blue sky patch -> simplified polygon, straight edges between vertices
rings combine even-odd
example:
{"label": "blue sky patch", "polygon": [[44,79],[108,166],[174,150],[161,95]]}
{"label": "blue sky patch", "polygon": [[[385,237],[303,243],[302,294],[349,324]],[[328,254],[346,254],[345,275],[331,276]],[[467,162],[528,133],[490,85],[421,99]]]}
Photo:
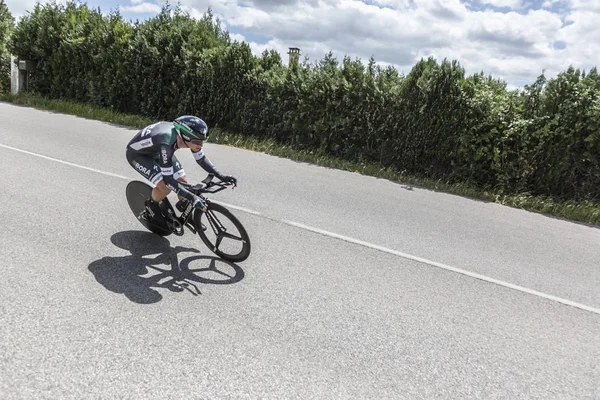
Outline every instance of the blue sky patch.
{"label": "blue sky patch", "polygon": [[553,45],[554,49],[561,50],[568,48],[566,42],[560,40],[556,40]]}
{"label": "blue sky patch", "polygon": [[227,31],[231,34],[240,34],[244,36],[247,42],[254,42],[262,44],[269,42],[273,37],[266,36],[254,33],[242,27],[238,26],[228,26]]}
{"label": "blue sky patch", "polygon": [[[511,7],[505,6],[500,7],[490,4],[488,4],[480,0],[470,0],[466,1],[462,1],[470,11],[482,11],[489,10],[503,13],[514,12],[522,14],[527,14],[529,11],[543,9],[553,12],[562,13],[565,9],[565,7],[562,0],[546,8],[541,8],[545,0],[521,0],[522,6],[513,10]],[[493,0],[489,2],[494,2]]]}

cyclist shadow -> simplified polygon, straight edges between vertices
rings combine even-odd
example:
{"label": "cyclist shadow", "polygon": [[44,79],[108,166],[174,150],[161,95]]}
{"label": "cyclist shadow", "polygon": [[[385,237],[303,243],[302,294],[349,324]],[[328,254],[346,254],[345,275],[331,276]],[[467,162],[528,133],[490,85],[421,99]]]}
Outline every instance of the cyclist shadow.
{"label": "cyclist shadow", "polygon": [[[167,239],[147,231],[125,231],[116,233],[111,236],[111,241],[115,246],[130,251],[131,255],[120,257],[104,257],[91,263],[87,268],[95,277],[97,281],[110,291],[125,295],[129,300],[141,304],[152,304],[161,300],[162,296],[157,289],[165,289],[175,292],[182,292],[186,290],[195,296],[202,295],[196,283],[205,284],[232,284],[241,281],[244,277],[244,271],[235,264],[216,257],[196,255],[185,258],[179,262],[178,254],[185,252],[201,253],[198,249],[179,246],[172,247]],[[200,266],[198,260],[206,260]],[[190,268],[193,260],[195,266]]]}

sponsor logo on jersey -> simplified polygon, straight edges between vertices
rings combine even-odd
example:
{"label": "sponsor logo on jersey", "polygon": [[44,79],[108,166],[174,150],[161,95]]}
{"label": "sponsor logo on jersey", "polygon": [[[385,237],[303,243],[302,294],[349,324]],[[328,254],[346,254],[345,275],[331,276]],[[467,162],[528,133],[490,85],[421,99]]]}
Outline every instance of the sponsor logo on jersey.
{"label": "sponsor logo on jersey", "polygon": [[143,130],[141,134],[141,137],[143,137],[151,133],[153,128],[159,124],[160,123],[157,123],[150,125]]}
{"label": "sponsor logo on jersey", "polygon": [[201,160],[204,156],[204,151],[205,150],[201,149],[197,152],[193,152],[193,157],[194,155],[195,160]]}
{"label": "sponsor logo on jersey", "polygon": [[170,167],[166,168],[161,168],[161,171],[163,175],[173,175],[174,171],[174,169],[173,167]]}
{"label": "sponsor logo on jersey", "polygon": [[153,139],[149,138],[135,143],[132,143],[130,147],[134,149],[135,150],[139,150],[148,147],[152,146],[152,140]]}
{"label": "sponsor logo on jersey", "polygon": [[163,149],[161,150],[163,163],[167,163],[168,159],[168,157],[167,153],[165,149]]}
{"label": "sponsor logo on jersey", "polygon": [[145,167],[137,162],[135,162],[135,167],[144,174],[146,175],[150,175],[151,170]]}

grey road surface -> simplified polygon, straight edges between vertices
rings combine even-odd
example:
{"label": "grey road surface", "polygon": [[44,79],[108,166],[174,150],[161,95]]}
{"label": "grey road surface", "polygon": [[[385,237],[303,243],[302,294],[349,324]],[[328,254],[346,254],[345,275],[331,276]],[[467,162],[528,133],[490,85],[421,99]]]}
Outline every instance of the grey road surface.
{"label": "grey road surface", "polygon": [[[211,197],[228,205],[248,229],[253,243],[251,258],[237,265],[218,259],[192,234],[162,238],[148,232],[133,218],[124,196],[129,179],[142,179],[124,160],[125,144],[136,131],[105,123],[0,103],[0,167],[5,177],[0,210],[0,399],[62,398],[324,398],[513,398],[600,399],[600,313],[600,232],[597,228],[505,207],[209,143],[205,146],[208,156],[224,172],[239,176],[240,186]],[[438,263],[587,306],[590,311],[439,267]],[[188,152],[177,152],[191,181],[200,181],[205,175]],[[342,239],[291,225],[296,223],[340,235]],[[392,251],[424,259],[421,263]]]}

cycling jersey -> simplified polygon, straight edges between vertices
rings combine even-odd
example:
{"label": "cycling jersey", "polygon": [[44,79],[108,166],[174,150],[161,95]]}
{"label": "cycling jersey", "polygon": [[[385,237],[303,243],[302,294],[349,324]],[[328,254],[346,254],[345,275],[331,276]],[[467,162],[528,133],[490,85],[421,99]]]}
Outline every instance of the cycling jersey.
{"label": "cycling jersey", "polygon": [[[127,159],[132,167],[155,185],[163,179],[169,189],[193,202],[196,196],[178,183],[177,179],[185,175],[184,171],[174,153],[178,149],[177,140],[177,132],[174,127],[173,123],[163,121],[148,126],[138,132],[127,144]],[[202,148],[197,152],[192,152],[197,163],[206,171],[220,177],[219,173],[205,155]]]}

